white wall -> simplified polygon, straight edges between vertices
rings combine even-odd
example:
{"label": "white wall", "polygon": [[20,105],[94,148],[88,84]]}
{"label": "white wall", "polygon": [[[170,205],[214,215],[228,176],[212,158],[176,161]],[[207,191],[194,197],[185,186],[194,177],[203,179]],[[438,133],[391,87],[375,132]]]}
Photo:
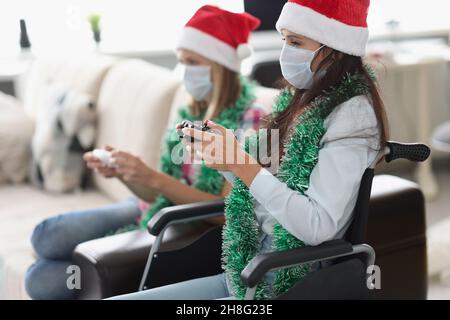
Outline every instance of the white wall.
{"label": "white wall", "polygon": [[[216,4],[233,11],[243,11],[243,0],[165,0],[161,1],[151,0],[0,0],[0,58],[16,56],[18,52],[19,18],[26,18],[34,51],[77,50],[90,50],[94,46],[86,18],[90,13],[102,14],[103,44],[104,49],[110,51],[150,51],[173,48],[181,27],[197,8],[206,3]],[[425,2],[421,0],[372,0],[369,15],[370,34],[377,35],[386,31],[386,22],[393,19],[400,21],[400,30],[407,31],[450,28],[450,0],[429,0]],[[257,1],[271,1],[269,0],[253,0]]]}
{"label": "white wall", "polygon": [[178,33],[191,15],[203,4],[215,4],[232,11],[243,11],[243,1],[239,0],[165,0],[161,1],[151,0],[0,0],[0,40],[1,44],[0,57],[15,56],[19,49],[18,45],[19,35],[19,19],[25,18],[27,23],[34,52],[43,52],[59,50],[92,50],[93,42],[87,18],[92,12],[103,16],[101,21],[103,44],[108,50],[123,50],[127,49],[138,50],[142,48],[154,50],[172,48],[176,42]]}

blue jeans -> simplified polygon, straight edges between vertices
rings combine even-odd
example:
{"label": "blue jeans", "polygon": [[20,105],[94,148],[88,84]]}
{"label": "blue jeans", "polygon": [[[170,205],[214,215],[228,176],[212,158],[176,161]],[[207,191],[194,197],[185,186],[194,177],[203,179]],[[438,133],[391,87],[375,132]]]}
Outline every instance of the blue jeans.
{"label": "blue jeans", "polygon": [[225,274],[224,273],[213,276],[204,277],[164,286],[143,291],[109,298],[108,300],[210,300],[214,299],[223,300],[231,300],[235,299],[230,293],[227,286]]}
{"label": "blue jeans", "polygon": [[134,223],[140,215],[137,198],[130,198],[124,201],[98,208],[65,213],[45,220],[35,227],[31,239],[33,247],[39,258],[36,262],[28,268],[25,278],[25,287],[31,299],[75,299],[75,291],[67,288],[66,281],[70,275],[66,271],[68,266],[72,264],[71,260],[72,252],[78,244],[105,236],[109,232]]}

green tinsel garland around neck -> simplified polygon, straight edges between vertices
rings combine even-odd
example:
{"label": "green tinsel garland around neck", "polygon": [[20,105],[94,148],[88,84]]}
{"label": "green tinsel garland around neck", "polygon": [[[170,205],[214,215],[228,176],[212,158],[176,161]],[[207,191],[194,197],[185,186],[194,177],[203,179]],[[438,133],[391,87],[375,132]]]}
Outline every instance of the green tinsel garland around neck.
{"label": "green tinsel garland around neck", "polygon": [[[309,187],[311,173],[317,163],[318,159],[320,141],[325,133],[324,120],[335,107],[356,96],[369,94],[369,88],[365,77],[359,74],[346,74],[339,85],[332,88],[313,100],[310,106],[300,115],[292,134],[285,146],[286,151],[281,162],[277,177],[291,189],[303,194]],[[232,191],[226,200],[226,223],[223,233],[223,266],[232,287],[232,294],[239,299],[244,299],[246,289],[240,278],[241,272],[250,261],[259,253],[260,247],[259,239],[262,231],[255,217],[254,204],[254,199],[248,188],[240,179],[236,178],[234,182]],[[267,299],[284,293],[310,272],[310,265],[302,265],[279,270],[275,274],[275,282],[272,287],[263,280],[256,288],[256,299]],[[304,242],[290,234],[286,229],[279,224],[275,224],[273,232],[273,251],[283,251],[305,246]],[[280,112],[289,107],[294,93],[290,90],[282,90],[273,109],[275,113]],[[258,139],[250,139],[251,143],[257,143]],[[245,146],[249,149],[249,143]]]}

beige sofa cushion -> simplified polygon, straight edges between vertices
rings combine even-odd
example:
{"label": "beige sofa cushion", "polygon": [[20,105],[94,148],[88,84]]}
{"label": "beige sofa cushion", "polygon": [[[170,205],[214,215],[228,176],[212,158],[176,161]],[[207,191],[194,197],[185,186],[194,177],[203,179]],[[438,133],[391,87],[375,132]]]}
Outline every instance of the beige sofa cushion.
{"label": "beige sofa cushion", "polygon": [[[98,103],[98,132],[97,147],[102,147],[107,143],[116,148],[133,153],[142,157],[147,164],[152,167],[157,167],[159,159],[161,143],[167,124],[170,110],[175,92],[179,86],[179,82],[170,70],[152,65],[140,60],[127,60],[116,65],[111,69],[104,81]],[[130,193],[128,189],[117,180],[105,179],[95,174],[95,184],[101,191],[117,200],[127,197]]]}
{"label": "beige sofa cushion", "polygon": [[56,83],[88,95],[96,102],[99,94],[101,84],[108,70],[118,60],[109,56],[99,55],[87,55],[74,57],[67,56],[63,57],[42,57],[33,62],[33,64],[27,76],[24,92],[24,107],[27,113],[34,118],[38,110],[45,105],[47,93],[47,89],[50,84]]}

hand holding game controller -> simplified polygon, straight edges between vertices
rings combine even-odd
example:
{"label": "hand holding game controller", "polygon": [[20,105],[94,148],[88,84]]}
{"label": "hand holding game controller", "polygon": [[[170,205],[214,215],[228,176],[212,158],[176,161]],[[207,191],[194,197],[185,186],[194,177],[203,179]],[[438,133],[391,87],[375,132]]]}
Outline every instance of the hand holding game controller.
{"label": "hand holding game controller", "polygon": [[95,149],[94,151],[93,149],[92,155],[102,162],[103,165],[107,167],[112,168],[114,167],[114,164],[112,162],[112,153],[109,151],[102,149]]}
{"label": "hand holding game controller", "polygon": [[83,158],[86,163],[87,168],[91,169],[102,176],[106,178],[112,178],[120,176],[117,170],[117,165],[108,166],[104,164],[113,164],[112,161],[107,159],[107,157],[112,157],[107,155],[103,157],[101,154],[113,153],[115,149],[107,144],[102,151],[97,151],[95,156],[93,151],[86,152],[83,156]]}
{"label": "hand holding game controller", "polygon": [[192,128],[188,122],[182,124],[178,124],[176,128],[178,131],[181,127],[182,134],[192,137],[196,136],[193,144],[187,139],[183,139],[183,144],[185,144],[191,154],[202,160],[205,165],[211,168],[222,171],[232,171],[236,169],[241,168],[241,164],[236,160],[245,159],[243,164],[249,164],[253,162],[257,164],[245,150],[234,134],[233,130],[225,128],[224,126],[217,124],[210,120],[206,120],[201,128]]}
{"label": "hand holding game controller", "polygon": [[[210,129],[204,122],[201,126],[194,123],[190,121],[186,120],[184,120],[177,128],[177,134],[179,135],[180,139],[183,139],[185,135],[184,134],[182,131],[183,128],[191,128],[196,129],[202,131],[210,131]],[[190,137],[192,143],[198,140],[193,137]]]}

